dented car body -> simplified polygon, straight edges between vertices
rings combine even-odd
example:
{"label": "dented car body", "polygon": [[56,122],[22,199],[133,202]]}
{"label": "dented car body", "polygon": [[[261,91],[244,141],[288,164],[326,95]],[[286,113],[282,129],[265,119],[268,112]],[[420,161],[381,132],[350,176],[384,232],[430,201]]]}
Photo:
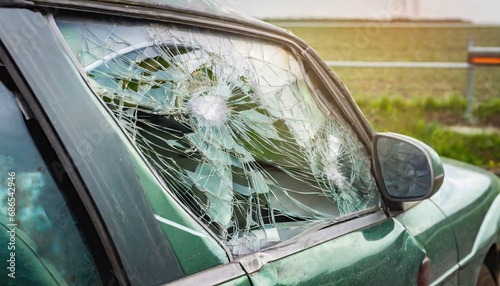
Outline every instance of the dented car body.
{"label": "dented car body", "polygon": [[0,2],[0,63],[0,100],[7,111],[0,114],[3,121],[0,159],[2,196],[0,223],[5,230],[0,241],[7,246],[12,240],[8,231],[15,229],[14,248],[0,251],[4,258],[15,257],[2,274],[17,277],[9,283],[76,284],[108,284],[155,285],[169,283],[184,285],[362,285],[368,283],[376,285],[472,285],[482,278],[498,283],[500,239],[500,181],[494,175],[462,163],[440,158],[431,148],[413,138],[391,133],[376,133],[362,115],[344,85],[309,46],[285,31],[227,10],[209,1],[52,1]]}

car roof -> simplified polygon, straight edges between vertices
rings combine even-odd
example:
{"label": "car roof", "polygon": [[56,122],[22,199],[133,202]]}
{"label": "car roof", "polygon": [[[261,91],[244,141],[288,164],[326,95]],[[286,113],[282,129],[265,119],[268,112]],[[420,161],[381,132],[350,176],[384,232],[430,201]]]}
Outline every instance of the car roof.
{"label": "car roof", "polygon": [[148,6],[166,8],[175,8],[178,10],[182,10],[192,12],[199,14],[209,14],[228,17],[233,18],[239,18],[252,19],[239,12],[220,5],[213,1],[209,0],[127,0],[123,1],[109,0],[102,1],[103,2],[111,2],[127,4]]}
{"label": "car roof", "polygon": [[138,8],[144,11],[150,12],[155,11],[159,13],[164,12],[168,12],[188,16],[210,18],[215,20],[219,20],[256,27],[280,33],[288,32],[283,29],[256,19],[228,7],[219,4],[211,0],[35,0],[30,2],[19,0],[0,0],[0,6],[15,6],[24,5],[28,6],[32,3],[36,6],[47,7],[64,8],[88,10],[93,8],[100,7],[104,10],[109,7],[118,7],[123,10],[128,10],[132,11]]}
{"label": "car roof", "polygon": [[155,19],[162,19],[174,17],[178,18],[180,17],[189,22],[192,21],[200,23],[212,23],[214,27],[220,26],[233,28],[237,30],[252,30],[253,32],[262,31],[276,35],[290,40],[303,49],[307,49],[308,45],[288,31],[252,17],[211,0],[35,0],[31,1],[17,0],[0,0],[0,6],[29,6],[46,7],[58,9],[66,9],[84,11],[92,11],[104,13],[114,12],[120,14],[134,14],[142,18]]}

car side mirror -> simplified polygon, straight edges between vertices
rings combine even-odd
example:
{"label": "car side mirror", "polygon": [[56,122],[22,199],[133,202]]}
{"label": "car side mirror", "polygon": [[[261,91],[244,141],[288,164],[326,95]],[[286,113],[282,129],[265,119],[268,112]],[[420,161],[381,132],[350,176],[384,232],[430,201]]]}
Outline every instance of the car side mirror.
{"label": "car side mirror", "polygon": [[374,136],[373,143],[373,160],[374,170],[381,189],[382,195],[390,202],[408,202],[422,200],[428,198],[438,191],[444,180],[444,169],[440,158],[436,152],[429,146],[411,137],[393,133],[378,133]]}

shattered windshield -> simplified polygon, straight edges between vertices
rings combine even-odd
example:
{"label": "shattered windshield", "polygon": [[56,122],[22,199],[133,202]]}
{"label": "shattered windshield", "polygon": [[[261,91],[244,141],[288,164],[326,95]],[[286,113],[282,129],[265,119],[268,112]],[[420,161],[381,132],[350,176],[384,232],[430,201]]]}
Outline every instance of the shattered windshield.
{"label": "shattered windshield", "polygon": [[344,216],[379,206],[379,195],[369,169],[369,162],[352,130],[341,120],[326,116],[315,102],[313,92],[319,92],[319,85],[306,75],[301,60],[292,51],[276,44],[252,38],[197,28],[174,25],[113,20],[99,21],[59,17],[57,23],[68,45],[87,74],[92,89],[106,103],[142,154],[162,179],[170,191],[225,243],[234,255],[254,252],[290,238],[319,222],[342,220]]}

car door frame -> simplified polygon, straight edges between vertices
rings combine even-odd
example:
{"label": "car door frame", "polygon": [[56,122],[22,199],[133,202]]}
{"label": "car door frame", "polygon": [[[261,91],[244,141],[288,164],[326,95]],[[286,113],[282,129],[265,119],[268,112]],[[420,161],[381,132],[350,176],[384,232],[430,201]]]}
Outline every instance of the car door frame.
{"label": "car door frame", "polygon": [[[384,221],[388,218],[387,213],[380,207],[367,210],[342,217],[342,222],[336,221],[318,225],[314,228],[290,241],[285,242],[277,247],[237,258],[228,264],[213,268],[207,270],[176,281],[175,284],[192,285],[198,283],[210,281],[214,284],[225,282],[244,273],[249,274],[257,272],[263,265],[311,247],[327,242],[344,235]],[[292,39],[284,38],[281,32],[275,32],[264,31],[260,28],[245,25],[237,28],[244,29],[243,34],[253,37],[262,37],[285,44],[294,49],[299,49],[303,57],[327,86],[332,95],[330,99],[322,98],[317,100],[323,101],[322,105],[327,106],[333,104],[343,115],[336,116],[346,116],[356,124],[351,124],[357,135],[361,135],[355,129],[363,125],[365,120],[358,108],[350,110],[351,104],[355,105],[347,91],[333,73],[327,73],[322,65],[323,61],[317,61],[317,55],[308,45],[301,46],[302,42],[292,37]],[[215,21],[209,22],[201,16],[187,19],[178,19],[181,24],[213,29],[234,33],[234,30],[230,30],[226,24]],[[339,101],[335,101],[338,94],[342,94]],[[332,81],[330,77],[334,77],[338,82]],[[202,19],[201,23],[196,21],[192,20]],[[133,14],[125,16],[137,16]]]}

